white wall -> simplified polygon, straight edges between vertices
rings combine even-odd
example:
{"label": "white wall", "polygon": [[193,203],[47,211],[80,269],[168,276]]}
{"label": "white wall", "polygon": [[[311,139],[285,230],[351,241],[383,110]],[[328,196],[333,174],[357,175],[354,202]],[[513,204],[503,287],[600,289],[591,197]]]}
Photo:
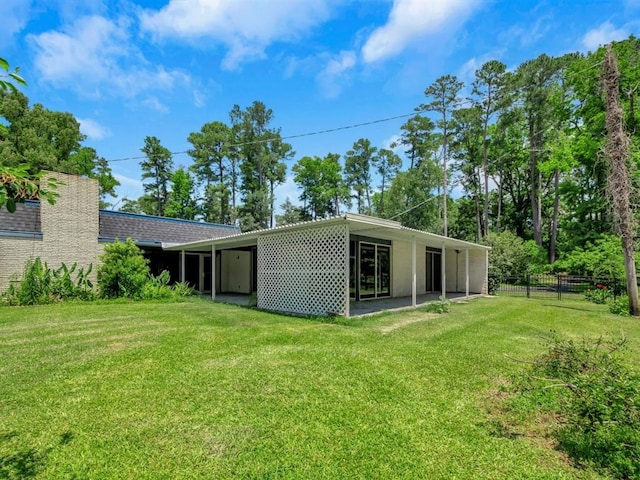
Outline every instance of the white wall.
{"label": "white wall", "polygon": [[[398,297],[408,296],[412,295],[412,242],[394,240],[392,244],[392,297]],[[425,293],[426,285],[426,275],[425,271],[426,265],[426,245],[417,241],[416,246],[416,288],[417,294],[421,294]]]}
{"label": "white wall", "polygon": [[221,292],[251,294],[251,252],[236,250],[223,250],[221,253]]}

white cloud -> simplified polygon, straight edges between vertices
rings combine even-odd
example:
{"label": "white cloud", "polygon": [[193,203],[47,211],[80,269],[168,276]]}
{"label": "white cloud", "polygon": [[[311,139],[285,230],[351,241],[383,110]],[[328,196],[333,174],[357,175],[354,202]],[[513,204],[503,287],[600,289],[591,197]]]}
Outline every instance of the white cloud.
{"label": "white cloud", "polygon": [[80,124],[80,131],[90,139],[95,140],[101,140],[107,137],[111,136],[111,131],[106,127],[91,119],[87,119],[75,118]]}
{"label": "white cloud", "polygon": [[26,24],[28,19],[31,5],[31,1],[19,0],[3,0],[0,3],[0,45],[6,45],[12,39],[14,35],[22,30]]}
{"label": "white cloud", "polygon": [[151,66],[130,41],[130,23],[124,19],[113,21],[97,15],[80,17],[73,23],[68,25],[61,31],[51,31],[36,35],[29,36],[29,41],[36,53],[34,63],[39,73],[42,82],[49,82],[58,87],[70,87],[85,96],[94,97],[113,95],[131,98],[148,91],[171,90],[178,84],[189,85],[190,77],[186,74],[176,70],[167,70],[162,66]]}
{"label": "white cloud", "polygon": [[611,22],[607,21],[586,33],[582,40],[582,44],[589,50],[595,50],[602,45],[604,45],[613,41],[617,41],[622,40],[628,37],[630,33],[626,27],[619,28],[615,28]]}
{"label": "white cloud", "polygon": [[227,52],[222,62],[222,67],[231,70],[238,68],[243,62],[265,57],[265,48],[277,41],[293,41],[304,35],[311,29],[326,20],[330,14],[330,2],[323,0],[287,0],[250,2],[234,0],[170,0],[168,4],[158,11],[147,9],[140,14],[141,27],[158,39],[169,38],[177,38],[202,45],[204,39],[211,40],[226,47]]}
{"label": "white cloud", "polygon": [[160,113],[168,113],[169,109],[155,96],[150,96],[143,100],[142,104],[151,109],[156,111]]}
{"label": "white cloud", "polygon": [[474,11],[479,4],[479,0],[395,0],[386,24],[375,30],[367,40],[362,49],[362,54],[365,62],[370,63],[382,60],[399,54],[406,48],[421,41],[428,36],[457,29]]}
{"label": "white cloud", "polygon": [[338,55],[331,57],[327,62],[323,70],[317,75],[316,79],[324,96],[328,98],[336,98],[340,93],[344,84],[349,81],[349,73],[356,64],[356,54],[352,51],[341,51]]}

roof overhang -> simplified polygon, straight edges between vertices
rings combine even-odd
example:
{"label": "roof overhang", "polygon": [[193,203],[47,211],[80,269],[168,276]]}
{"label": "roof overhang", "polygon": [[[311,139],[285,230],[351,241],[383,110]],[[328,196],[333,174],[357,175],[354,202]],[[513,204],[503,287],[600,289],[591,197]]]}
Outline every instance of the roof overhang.
{"label": "roof overhang", "polygon": [[350,233],[359,235],[376,237],[387,240],[419,241],[433,247],[442,248],[489,250],[490,247],[406,227],[395,221],[364,215],[348,213],[342,216],[293,224],[231,235],[214,239],[180,244],[166,245],[164,250],[179,251],[196,251],[211,250],[213,245],[219,249],[238,248],[257,245],[258,238],[286,231],[292,231],[308,229],[319,226],[346,223]]}

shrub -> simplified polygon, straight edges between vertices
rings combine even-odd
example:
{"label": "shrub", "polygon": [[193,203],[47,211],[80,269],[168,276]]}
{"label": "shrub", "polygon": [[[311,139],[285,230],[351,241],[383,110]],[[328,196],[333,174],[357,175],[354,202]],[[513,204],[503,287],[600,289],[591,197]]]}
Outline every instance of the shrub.
{"label": "shrub", "polygon": [[535,398],[535,404],[560,417],[560,425],[555,433],[561,448],[577,462],[591,465],[599,469],[607,470],[617,478],[640,478],[640,376],[623,365],[618,353],[625,344],[625,339],[615,342],[606,342],[601,339],[590,343],[586,341],[581,343],[553,338],[547,352],[536,358],[529,370],[522,375],[517,383],[519,394]]}
{"label": "shrub", "polygon": [[440,296],[438,301],[428,303],[426,306],[426,311],[441,314],[445,313],[449,313],[451,308],[451,301],[444,297]]}
{"label": "shrub", "polygon": [[612,314],[623,316],[630,316],[629,298],[625,295],[617,298],[610,303],[609,309]]}
{"label": "shrub", "polygon": [[144,258],[141,251],[130,238],[125,242],[116,241],[105,247],[105,251],[101,258],[102,263],[97,272],[100,296],[104,298],[116,298],[123,297],[135,299],[142,298],[145,285],[149,277],[148,261]]}
{"label": "shrub", "polygon": [[[90,300],[94,298],[93,285],[89,278],[92,268],[91,263],[86,271],[82,268],[78,268],[75,262],[70,269],[63,263],[58,269],[53,270],[38,257],[26,261],[22,278],[13,284],[9,288],[2,296],[2,301],[10,305],[29,305],[46,304],[56,301],[74,299]],[[73,276],[75,272],[75,280]]]}
{"label": "shrub", "polygon": [[597,284],[595,289],[587,289],[585,292],[585,299],[594,303],[599,304],[605,304],[612,296],[611,292],[606,285]]}
{"label": "shrub", "polygon": [[143,288],[141,298],[146,299],[169,299],[174,297],[174,290],[168,284],[170,280],[170,275],[168,271],[164,270],[157,276],[149,275],[149,277]]}

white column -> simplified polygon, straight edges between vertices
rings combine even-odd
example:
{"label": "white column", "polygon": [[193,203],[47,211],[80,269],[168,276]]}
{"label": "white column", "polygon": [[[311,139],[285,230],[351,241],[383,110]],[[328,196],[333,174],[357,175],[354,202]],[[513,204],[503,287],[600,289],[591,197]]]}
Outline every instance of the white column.
{"label": "white column", "polygon": [[180,279],[181,283],[186,281],[185,270],[185,265],[186,261],[185,256],[185,250],[181,250],[181,256],[180,275]]}
{"label": "white column", "polygon": [[211,296],[212,300],[215,300],[216,292],[216,257],[215,244],[212,244],[211,249],[212,247],[211,256]]}
{"label": "white column", "polygon": [[350,316],[350,291],[349,287],[350,271],[350,241],[349,228],[347,223],[345,230],[345,243],[344,247],[345,263],[345,288],[344,292],[345,298],[345,310],[344,314],[346,318]]}
{"label": "white column", "polygon": [[469,251],[468,249],[469,248],[465,249],[465,294],[468,298],[469,294]]}
{"label": "white column", "polygon": [[443,241],[441,252],[441,281],[442,285],[441,286],[442,291],[441,294],[443,298],[446,298],[446,251],[444,242]]}
{"label": "white column", "polygon": [[489,254],[489,250],[485,250],[485,265],[484,286],[482,294],[483,293],[487,294],[489,293],[488,288],[488,274]]}
{"label": "white column", "polygon": [[417,303],[417,293],[416,264],[416,240],[413,236],[412,247],[412,307],[416,307]]}

